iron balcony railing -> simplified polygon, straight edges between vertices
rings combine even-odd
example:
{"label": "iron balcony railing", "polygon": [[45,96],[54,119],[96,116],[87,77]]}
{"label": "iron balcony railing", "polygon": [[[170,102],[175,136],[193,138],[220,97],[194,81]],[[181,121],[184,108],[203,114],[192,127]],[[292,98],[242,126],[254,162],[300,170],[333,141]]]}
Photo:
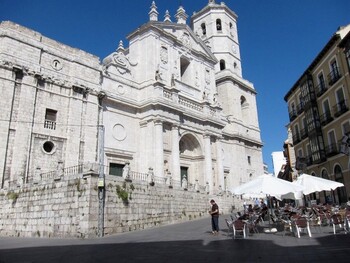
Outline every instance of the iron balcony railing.
{"label": "iron balcony railing", "polygon": [[298,144],[301,140],[301,138],[299,134],[299,133],[295,134],[293,136],[293,143],[294,145]]}
{"label": "iron balcony railing", "polygon": [[305,103],[301,102],[297,105],[297,113],[299,114],[303,112],[304,110],[304,104]]}
{"label": "iron balcony railing", "polygon": [[289,115],[290,121],[292,121],[297,117],[297,113],[295,109],[294,109],[290,111],[289,110]]}
{"label": "iron balcony railing", "polygon": [[301,139],[305,139],[308,135],[308,131],[307,128],[305,128],[301,130],[300,133]]}
{"label": "iron balcony railing", "polygon": [[328,75],[328,84],[331,85],[332,85],[338,81],[341,77],[341,75],[338,67],[335,67]]}
{"label": "iron balcony railing", "polygon": [[317,97],[318,97],[325,93],[327,90],[328,89],[325,83],[323,82],[319,83],[315,88]]}
{"label": "iron balcony railing", "polygon": [[339,144],[335,143],[334,143],[327,145],[325,148],[326,156],[329,157],[333,156],[339,153],[339,148],[340,150],[339,146],[340,148]]}
{"label": "iron balcony railing", "polygon": [[330,111],[326,111],[324,114],[320,115],[320,121],[322,125],[325,125],[329,123],[333,120],[333,118]]}
{"label": "iron balcony railing", "polygon": [[343,100],[341,101],[335,105],[333,106],[334,112],[334,116],[337,117],[341,116],[341,115],[349,110],[349,108],[347,104],[348,104],[346,100]]}

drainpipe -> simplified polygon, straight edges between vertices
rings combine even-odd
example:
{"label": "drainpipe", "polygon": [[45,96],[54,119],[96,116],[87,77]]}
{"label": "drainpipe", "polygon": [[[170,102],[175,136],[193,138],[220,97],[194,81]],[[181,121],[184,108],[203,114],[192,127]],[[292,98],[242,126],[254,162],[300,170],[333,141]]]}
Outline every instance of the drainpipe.
{"label": "drainpipe", "polygon": [[17,75],[18,74],[22,74],[24,73],[14,68],[15,78],[13,90],[11,106],[10,110],[10,114],[9,118],[7,139],[5,151],[4,162],[3,168],[3,172],[1,184],[1,189],[4,187],[5,177],[7,161],[8,150],[9,148],[10,131],[12,119],[13,110],[14,106],[15,94],[16,92],[17,82],[19,78]]}
{"label": "drainpipe", "polygon": [[31,125],[28,145],[29,145],[27,153],[26,169],[24,179],[23,177],[24,182],[22,183],[28,183],[29,171],[30,167],[31,155],[32,144],[33,132],[34,123],[35,119],[36,109],[37,98],[38,90],[38,83],[40,76],[35,79],[37,79],[37,83],[35,89],[35,93],[33,109]]}

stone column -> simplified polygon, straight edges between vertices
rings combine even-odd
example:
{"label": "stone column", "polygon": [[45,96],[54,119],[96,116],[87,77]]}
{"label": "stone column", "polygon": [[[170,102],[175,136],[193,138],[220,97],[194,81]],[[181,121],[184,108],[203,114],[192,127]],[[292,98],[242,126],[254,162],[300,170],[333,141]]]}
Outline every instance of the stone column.
{"label": "stone column", "polygon": [[154,148],[155,157],[154,155],[155,161],[155,176],[164,176],[164,159],[163,140],[163,124],[161,120],[156,120],[154,121],[155,133],[155,141],[154,145],[155,149]]}
{"label": "stone column", "polygon": [[218,137],[216,140],[217,159],[217,163],[218,179],[218,183],[221,187],[223,190],[225,186],[224,177],[223,159],[222,153],[222,149],[221,138]]}
{"label": "stone column", "polygon": [[213,192],[213,188],[212,169],[212,163],[211,152],[210,135],[205,134],[203,137],[204,138],[204,142],[205,166],[205,181],[208,182],[209,189],[209,193],[211,193]]}
{"label": "stone column", "polygon": [[179,128],[177,125],[173,125],[172,128],[172,174],[174,179],[175,177],[175,180],[180,180],[180,162],[179,143],[179,136],[178,132]]}

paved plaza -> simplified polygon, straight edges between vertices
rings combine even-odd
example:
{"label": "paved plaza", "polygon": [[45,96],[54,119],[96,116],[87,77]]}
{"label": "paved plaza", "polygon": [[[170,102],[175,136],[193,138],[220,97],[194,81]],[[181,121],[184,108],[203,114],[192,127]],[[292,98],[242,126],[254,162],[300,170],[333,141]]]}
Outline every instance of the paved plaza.
{"label": "paved plaza", "polygon": [[211,236],[210,217],[192,221],[144,230],[118,234],[101,238],[79,240],[73,239],[16,238],[0,237],[0,263],[27,263],[48,262],[52,263],[59,262],[67,263],[72,262],[99,262],[103,263],[114,262],[216,262],[349,262],[350,248],[350,234],[340,232],[334,235],[331,227],[325,227],[321,230],[312,228],[312,238],[305,234],[299,239],[290,234],[283,235],[283,231],[272,234],[262,233],[252,234],[246,239],[233,239],[227,228],[224,219],[230,217],[222,215],[220,219],[221,233],[217,236]]}

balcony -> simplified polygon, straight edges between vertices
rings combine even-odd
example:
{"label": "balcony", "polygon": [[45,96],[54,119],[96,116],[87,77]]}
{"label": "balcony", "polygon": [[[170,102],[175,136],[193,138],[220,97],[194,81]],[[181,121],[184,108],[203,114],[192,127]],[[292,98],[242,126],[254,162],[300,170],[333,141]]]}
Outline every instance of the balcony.
{"label": "balcony", "polygon": [[325,150],[323,150],[319,149],[319,150],[313,153],[312,156],[312,163],[315,164],[319,164],[325,161],[326,161],[327,158]]}
{"label": "balcony", "polygon": [[304,103],[302,102],[298,104],[297,107],[297,114],[299,114],[303,112],[304,110]]}
{"label": "balcony", "polygon": [[341,78],[341,73],[340,75],[339,69],[340,68],[336,67],[328,74],[328,83],[330,86],[334,84]]}
{"label": "balcony", "polygon": [[321,82],[320,84],[316,86],[315,91],[316,89],[316,96],[319,97],[326,92],[328,88],[327,87],[325,84],[326,83]]}
{"label": "balcony", "polygon": [[54,121],[49,120],[45,120],[44,124],[44,128],[54,130],[56,129],[56,122]]}
{"label": "balcony", "polygon": [[323,126],[331,122],[332,120],[333,122],[333,117],[331,116],[331,112],[329,111],[325,112],[324,114],[320,115],[320,121],[322,126],[323,124]]}
{"label": "balcony", "polygon": [[294,109],[289,112],[289,117],[290,121],[292,121],[297,117],[297,113]]}
{"label": "balcony", "polygon": [[311,166],[313,163],[312,156],[310,155],[305,157],[306,161],[306,165],[309,166]]}
{"label": "balcony", "polygon": [[346,100],[343,100],[341,101],[335,105],[333,107],[334,112],[334,116],[337,117],[341,116],[341,115],[349,110],[349,108],[347,104],[348,104]]}
{"label": "balcony", "polygon": [[301,140],[301,138],[299,134],[294,134],[293,137],[293,143],[294,145],[298,144]]}
{"label": "balcony", "polygon": [[308,132],[307,128],[305,128],[300,131],[301,139],[306,139],[304,138],[308,137]]}
{"label": "balcony", "polygon": [[339,153],[339,148],[337,143],[332,143],[334,144],[331,144],[325,147],[326,156],[329,157],[333,156]]}

